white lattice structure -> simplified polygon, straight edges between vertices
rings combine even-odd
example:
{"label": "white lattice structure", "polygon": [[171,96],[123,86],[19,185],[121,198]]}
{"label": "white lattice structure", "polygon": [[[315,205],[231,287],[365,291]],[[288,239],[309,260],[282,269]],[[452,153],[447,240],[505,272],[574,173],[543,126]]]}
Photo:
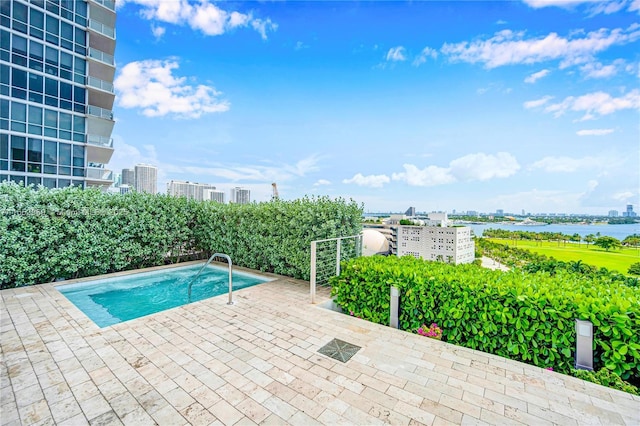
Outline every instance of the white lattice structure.
{"label": "white lattice structure", "polygon": [[396,255],[400,257],[408,255],[433,261],[439,261],[456,264],[467,263],[472,263],[475,257],[475,245],[471,235],[471,228],[467,227],[412,226],[398,225],[395,232]]}

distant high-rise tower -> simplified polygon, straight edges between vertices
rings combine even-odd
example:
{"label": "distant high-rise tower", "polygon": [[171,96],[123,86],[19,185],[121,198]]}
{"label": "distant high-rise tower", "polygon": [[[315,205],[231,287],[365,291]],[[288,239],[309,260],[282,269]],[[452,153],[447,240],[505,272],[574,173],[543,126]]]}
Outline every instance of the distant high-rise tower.
{"label": "distant high-rise tower", "polygon": [[223,191],[219,191],[210,189],[204,191],[204,200],[211,201],[215,201],[224,204],[225,200],[225,195]]}
{"label": "distant high-rise tower", "polygon": [[405,213],[405,215],[409,217],[413,217],[416,216],[416,208],[414,207],[409,207]]}
{"label": "distant high-rise tower", "polygon": [[631,204],[627,204],[626,207],[626,211],[622,213],[624,217],[636,217],[637,215],[638,214],[633,211],[633,205]]}
{"label": "distant high-rise tower", "polygon": [[157,168],[154,166],[143,164],[139,164],[135,166],[135,183],[134,187],[137,192],[144,192],[152,194],[157,194]]}
{"label": "distant high-rise tower", "polygon": [[167,185],[167,194],[173,196],[183,196],[189,199],[193,199],[198,201],[209,200],[209,196],[208,191],[215,190],[215,186],[208,184],[193,183],[186,181],[171,180]]}
{"label": "distant high-rise tower", "polygon": [[618,217],[618,211],[616,210],[611,210],[608,212],[608,216],[611,217]]}
{"label": "distant high-rise tower", "polygon": [[128,185],[132,187],[135,185],[135,173],[134,169],[130,169],[126,168],[128,169],[122,169],[121,178],[121,185]]}
{"label": "distant high-rise tower", "polygon": [[53,1],[1,0],[0,5],[0,126],[0,181],[8,180],[54,188],[71,186],[108,186],[112,184],[112,172],[104,167],[113,154],[112,130],[114,125],[112,110],[115,95],[113,90],[116,10],[114,0],[77,0]]}
{"label": "distant high-rise tower", "polygon": [[231,203],[242,204],[246,204],[250,203],[250,190],[239,187],[231,188],[231,192],[230,201]]}

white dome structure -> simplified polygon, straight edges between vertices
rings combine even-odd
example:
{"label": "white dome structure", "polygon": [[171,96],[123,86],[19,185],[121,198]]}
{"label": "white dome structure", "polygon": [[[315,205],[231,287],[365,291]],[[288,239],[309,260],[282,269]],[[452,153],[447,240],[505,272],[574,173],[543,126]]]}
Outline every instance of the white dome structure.
{"label": "white dome structure", "polygon": [[386,237],[380,232],[376,230],[370,229],[366,229],[362,231],[363,235],[363,243],[362,256],[370,256],[378,254],[387,254],[389,250],[389,243]]}

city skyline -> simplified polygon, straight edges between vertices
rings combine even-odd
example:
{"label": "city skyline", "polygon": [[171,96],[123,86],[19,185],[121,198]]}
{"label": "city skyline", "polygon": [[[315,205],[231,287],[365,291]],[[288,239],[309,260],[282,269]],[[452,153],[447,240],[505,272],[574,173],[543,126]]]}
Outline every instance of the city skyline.
{"label": "city skyline", "polygon": [[525,2],[325,3],[195,3],[128,0],[119,4],[114,147],[110,168],[116,171],[135,161],[157,165],[161,189],[170,180],[207,181],[226,192],[238,185],[252,190],[252,201],[269,201],[272,182],[277,182],[281,198],[292,199],[307,195],[343,196],[364,203],[366,211],[404,211],[408,202],[427,206],[432,210],[525,211],[603,214],[639,202],[638,110],[640,106],[638,2]]}

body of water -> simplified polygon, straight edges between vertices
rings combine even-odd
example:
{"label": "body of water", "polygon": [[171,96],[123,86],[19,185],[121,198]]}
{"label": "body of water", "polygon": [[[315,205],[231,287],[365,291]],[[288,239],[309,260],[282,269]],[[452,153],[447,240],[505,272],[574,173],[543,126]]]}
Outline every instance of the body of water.
{"label": "body of water", "polygon": [[590,234],[596,235],[598,233],[602,236],[610,236],[622,240],[628,236],[634,234],[640,234],[640,224],[601,225],[556,224],[544,225],[520,225],[506,224],[490,223],[488,224],[472,224],[464,225],[471,227],[475,235],[482,236],[484,229],[502,229],[512,231],[543,232],[561,233],[568,235],[578,234],[583,237]]}

